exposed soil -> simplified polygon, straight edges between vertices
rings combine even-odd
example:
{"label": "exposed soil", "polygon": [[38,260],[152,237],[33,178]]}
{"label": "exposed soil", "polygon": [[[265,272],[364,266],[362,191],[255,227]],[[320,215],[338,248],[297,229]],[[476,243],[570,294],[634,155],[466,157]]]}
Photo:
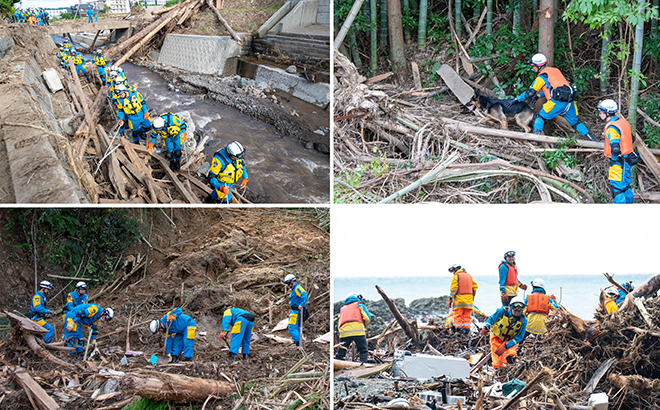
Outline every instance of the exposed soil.
{"label": "exposed soil", "polygon": [[[285,273],[295,273],[309,292],[316,285],[318,298],[304,327],[306,352],[311,358],[300,371],[326,369],[330,347],[325,343],[313,343],[313,339],[329,331],[329,235],[317,228],[319,221],[310,211],[257,209],[244,210],[196,209],[174,209],[164,210],[175,225],[160,211],[155,209],[145,213],[135,210],[136,217],[142,216],[145,229],[144,234],[153,248],[148,251],[148,269],[141,268],[124,280],[116,291],[103,294],[104,285],[90,291],[90,298],[102,294],[93,303],[115,309],[116,320],[99,324],[99,345],[103,358],[95,357],[92,362],[122,371],[154,370],[210,379],[225,380],[223,374],[238,381],[259,381],[259,388],[270,386],[304,356],[300,351],[266,337],[277,322],[287,317],[289,291],[280,283]],[[142,356],[128,357],[128,365],[120,366],[127,340],[125,330],[108,337],[102,336],[125,326],[130,314],[133,324],[161,317],[169,310],[179,306],[196,321],[198,335],[195,343],[194,362],[153,367],[148,361],[150,354],[159,352],[159,337],[151,334],[146,324],[132,328],[130,334],[130,350],[145,352]],[[34,271],[32,256],[13,246],[16,237],[2,242],[0,249],[1,268],[9,279],[0,283],[0,304],[4,309],[24,311],[33,291]],[[227,348],[220,338],[222,312],[230,306],[250,310],[256,317],[249,360],[234,364],[227,363]],[[50,394],[63,390],[49,384],[62,377],[71,378],[73,374],[34,355],[20,338],[9,337],[0,342],[0,350],[6,361],[26,367],[33,376],[41,375]],[[98,407],[89,397],[94,392],[92,364],[79,374],[83,388],[75,392],[82,396],[69,403],[60,403],[65,409],[87,409]],[[25,394],[19,389],[8,394],[4,401],[16,409],[31,408]],[[148,247],[140,242],[125,253],[123,260],[144,257]],[[62,274],[57,268],[42,263],[39,267],[40,279],[45,273]],[[64,304],[64,292],[49,302],[49,309],[59,308]],[[56,326],[56,341],[61,336],[61,319],[58,315],[49,321]],[[231,406],[232,397],[209,402],[213,409],[216,405]],[[132,268],[130,262],[118,270],[112,280],[119,278]],[[10,221],[10,211],[0,212],[0,223]],[[302,396],[311,392],[301,385],[295,388]],[[58,291],[67,282],[52,279]],[[285,329],[274,335],[291,340]],[[60,358],[71,361],[67,353],[54,353]],[[319,382],[318,388],[329,389],[327,382]],[[8,379],[3,379],[2,384],[9,387]]]}

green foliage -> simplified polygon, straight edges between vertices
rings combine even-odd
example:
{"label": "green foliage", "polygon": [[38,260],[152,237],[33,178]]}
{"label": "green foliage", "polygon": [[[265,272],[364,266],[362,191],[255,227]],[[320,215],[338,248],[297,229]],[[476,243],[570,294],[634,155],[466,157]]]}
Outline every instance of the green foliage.
{"label": "green foliage", "polygon": [[183,0],[168,0],[165,4],[164,6],[165,8],[173,6],[181,2]]}
{"label": "green foliage", "polygon": [[[639,100],[639,108],[646,113],[655,121],[660,121],[660,94],[647,94],[645,98]],[[650,124],[646,119],[644,119],[641,134],[644,141],[649,148],[656,148],[660,143],[660,128]]]}
{"label": "green foliage", "polygon": [[410,9],[402,9],[402,22],[404,33],[407,28],[413,33],[417,33],[419,25],[419,21],[418,17],[414,15],[413,11]]}
{"label": "green foliage", "polygon": [[573,22],[579,21],[589,25],[591,29],[601,28],[607,24],[615,25],[623,18],[630,24],[634,26],[643,21],[646,22],[653,18],[657,18],[658,14],[658,10],[652,7],[649,3],[641,4],[637,1],[633,0],[574,0],[570,2],[564,15],[564,19]]}
{"label": "green foliage", "polygon": [[62,13],[57,19],[53,19],[50,21],[63,20],[73,20],[74,16],[74,14],[69,12],[64,12],[66,13]]}
{"label": "green foliage", "polygon": [[438,46],[446,42],[450,41],[451,37],[448,19],[446,16],[437,13],[429,12],[427,19],[427,42],[430,41],[434,45]]}
{"label": "green foliage", "polygon": [[577,164],[578,160],[574,157],[569,154],[565,151],[576,144],[576,140],[574,136],[567,138],[560,138],[559,143],[556,150],[552,151],[545,151],[542,153],[542,157],[546,165],[551,169],[555,169],[557,165],[560,161],[570,168],[572,168]]}
{"label": "green foliage", "polygon": [[1,16],[6,18],[11,19],[14,17],[15,8],[12,6],[20,1],[21,0],[0,0],[0,14]]}
{"label": "green foliage", "polygon": [[157,401],[145,398],[140,398],[140,399],[128,406],[123,409],[126,410],[168,410],[170,407],[168,402]]}
{"label": "green foliage", "polygon": [[597,69],[593,67],[586,66],[586,67],[577,68],[572,72],[574,81],[573,80],[573,85],[577,88],[578,96],[585,95],[586,91],[588,90],[590,81],[594,80],[599,73]]}

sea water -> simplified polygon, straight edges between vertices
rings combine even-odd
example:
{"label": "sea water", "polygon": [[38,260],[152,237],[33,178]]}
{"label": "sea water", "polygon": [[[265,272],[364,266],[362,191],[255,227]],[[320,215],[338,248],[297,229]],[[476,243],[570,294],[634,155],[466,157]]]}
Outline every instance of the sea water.
{"label": "sea water", "polygon": [[[390,298],[404,298],[407,305],[415,299],[448,295],[451,280],[450,276],[433,277],[429,276],[399,276],[395,277],[333,277],[334,302],[343,300],[349,292],[358,292],[366,299],[376,301],[382,299],[374,286],[378,285]],[[593,314],[598,303],[600,290],[611,285],[603,275],[551,275],[544,278],[547,294],[556,296],[557,300],[573,314],[586,320],[593,319]],[[494,313],[501,305],[499,293],[498,276],[494,275],[474,275],[472,279],[478,283],[478,289],[474,304],[487,315]],[[615,280],[622,284],[628,281],[632,281],[637,285],[642,284],[649,278],[649,274],[620,274],[615,276]],[[528,285],[528,291],[532,291],[530,283],[535,277],[520,276],[519,280]],[[519,288],[519,295],[523,297],[528,293]]]}

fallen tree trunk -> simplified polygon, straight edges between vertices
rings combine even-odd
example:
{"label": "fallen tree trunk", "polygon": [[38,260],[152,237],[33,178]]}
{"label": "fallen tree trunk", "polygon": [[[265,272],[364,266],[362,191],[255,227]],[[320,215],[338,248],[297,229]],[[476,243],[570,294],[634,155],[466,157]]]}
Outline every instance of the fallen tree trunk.
{"label": "fallen tree trunk", "polygon": [[242,46],[243,45],[242,41],[237,35],[235,32],[221,15],[218,9],[212,4],[210,0],[206,0],[206,3],[208,6],[214,13],[218,19],[225,28],[229,33],[234,40],[240,45]]}
{"label": "fallen tree trunk", "polygon": [[107,152],[109,157],[105,159],[108,169],[108,174],[110,181],[118,195],[120,199],[125,200],[129,199],[130,195],[126,187],[126,183],[123,179],[118,159],[114,152],[110,153],[110,141],[102,126],[99,124],[97,127],[97,132],[102,151],[98,156],[100,161]]}
{"label": "fallen tree trunk", "polygon": [[203,402],[211,395],[219,397],[226,396],[237,391],[236,387],[233,383],[223,382],[174,374],[151,372],[146,373],[128,373],[121,377],[118,388],[127,394],[138,395],[142,397],[161,401],[182,402]]}
{"label": "fallen tree trunk", "polygon": [[40,357],[58,365],[66,368],[72,370],[81,370],[81,369],[58,358],[54,356],[43,348],[37,343],[36,338],[33,334],[27,333],[22,333],[23,337],[26,341],[31,350]]}
{"label": "fallen tree trunk", "polygon": [[408,337],[412,339],[418,344],[420,339],[416,327],[411,326],[412,325],[406,318],[402,316],[393,302],[377,284],[376,286],[377,290],[385,302],[395,318]]}
{"label": "fallen tree trunk", "polygon": [[[105,88],[101,87],[93,103],[89,108],[89,113],[93,123],[95,123],[103,111],[104,110],[106,101],[105,98],[107,95]],[[78,128],[75,133],[75,138],[80,137],[86,135],[90,132],[89,123],[86,116]]]}
{"label": "fallen tree trunk", "polygon": [[629,307],[632,302],[632,298],[638,298],[650,296],[656,293],[660,290],[660,274],[652,276],[645,282],[641,285],[637,287],[634,291],[627,295],[626,298],[620,307],[618,311],[624,311]]}
{"label": "fallen tree trunk", "polygon": [[61,409],[55,400],[49,396],[46,392],[30,375],[26,369],[17,366],[12,368],[13,372],[12,378],[26,393],[33,404],[38,410],[56,410]]}

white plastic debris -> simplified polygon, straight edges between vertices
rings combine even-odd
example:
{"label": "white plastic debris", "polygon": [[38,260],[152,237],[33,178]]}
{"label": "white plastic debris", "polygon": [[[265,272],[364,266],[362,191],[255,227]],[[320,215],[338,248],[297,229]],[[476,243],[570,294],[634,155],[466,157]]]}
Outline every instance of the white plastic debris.
{"label": "white plastic debris", "polygon": [[595,410],[608,410],[609,401],[607,393],[595,393],[590,396],[588,403],[589,406],[593,406]]}
{"label": "white plastic debris", "polygon": [[469,363],[466,359],[444,356],[438,356],[423,354],[410,354],[404,351],[396,351],[394,357],[394,361],[392,366],[395,377],[408,377],[420,379],[427,379],[444,376],[451,379],[465,379],[469,378],[470,372],[470,367]]}
{"label": "white plastic debris", "polygon": [[45,82],[51,93],[54,93],[64,88],[62,83],[55,69],[52,68],[48,70],[41,73],[41,75]]}

